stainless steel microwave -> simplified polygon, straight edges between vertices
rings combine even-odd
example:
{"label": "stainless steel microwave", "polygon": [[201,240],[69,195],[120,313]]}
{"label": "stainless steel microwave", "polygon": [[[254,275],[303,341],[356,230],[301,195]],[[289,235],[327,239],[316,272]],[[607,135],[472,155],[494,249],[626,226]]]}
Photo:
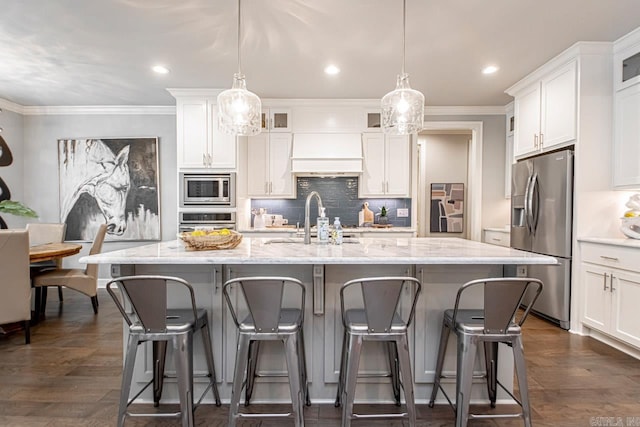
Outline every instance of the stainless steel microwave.
{"label": "stainless steel microwave", "polygon": [[204,173],[193,173],[181,172],[179,175],[179,201],[181,207],[194,207],[217,206],[235,207],[235,173],[214,174]]}

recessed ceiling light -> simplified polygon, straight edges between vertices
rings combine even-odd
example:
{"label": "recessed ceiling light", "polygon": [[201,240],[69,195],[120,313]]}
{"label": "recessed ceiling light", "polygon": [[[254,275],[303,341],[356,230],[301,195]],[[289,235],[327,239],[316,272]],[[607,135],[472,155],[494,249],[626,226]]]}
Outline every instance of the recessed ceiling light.
{"label": "recessed ceiling light", "polygon": [[486,67],[482,70],[483,75],[484,74],[492,74],[498,71],[500,69],[496,66],[494,65],[490,65]]}
{"label": "recessed ceiling light", "polygon": [[336,66],[332,64],[333,65],[327,65],[329,66],[325,67],[324,72],[329,75],[335,75],[339,73],[340,71],[340,69]]}
{"label": "recessed ceiling light", "polygon": [[155,65],[157,66],[153,66],[152,69],[153,71],[159,74],[167,74],[169,73],[169,69],[161,65]]}

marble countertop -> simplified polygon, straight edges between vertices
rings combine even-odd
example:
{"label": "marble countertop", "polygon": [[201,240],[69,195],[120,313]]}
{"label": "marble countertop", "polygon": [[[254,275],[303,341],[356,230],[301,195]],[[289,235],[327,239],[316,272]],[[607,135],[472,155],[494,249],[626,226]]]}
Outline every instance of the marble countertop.
{"label": "marble countertop", "polygon": [[593,237],[581,237],[576,240],[582,242],[586,242],[604,244],[619,246],[627,247],[636,248],[640,249],[640,239],[624,238],[625,237],[619,238]]}
{"label": "marble countertop", "polygon": [[[344,228],[343,233],[366,233],[370,232],[375,233],[394,233],[392,232],[412,233],[416,232],[416,228],[406,227],[390,227],[386,228],[368,227],[358,227],[354,228]],[[241,233],[290,233],[295,234],[296,230],[295,226],[293,227],[270,227],[262,229],[257,229],[253,228],[242,230],[237,230]],[[316,229],[315,226],[311,229],[314,234]],[[299,227],[302,232],[304,227]]]}
{"label": "marble countertop", "polygon": [[109,264],[455,264],[556,264],[556,260],[552,257],[526,252],[514,249],[457,238],[357,238],[346,239],[342,245],[322,245],[315,243],[304,245],[301,238],[251,238],[245,237],[238,247],[230,250],[186,251],[182,242],[178,240],[162,242],[79,258],[81,263]]}

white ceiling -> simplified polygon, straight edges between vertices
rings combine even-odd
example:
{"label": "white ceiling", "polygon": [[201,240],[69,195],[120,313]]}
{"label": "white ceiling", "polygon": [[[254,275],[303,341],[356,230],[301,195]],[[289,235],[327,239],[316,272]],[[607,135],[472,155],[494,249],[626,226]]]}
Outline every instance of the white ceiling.
{"label": "white ceiling", "polygon": [[[0,9],[0,97],[24,106],[119,105],[174,105],[173,99],[165,88],[229,88],[237,65],[237,2],[232,0],[4,0]],[[427,106],[497,106],[511,102],[503,90],[577,41],[613,41],[640,25],[640,0],[407,0],[406,68],[413,88],[424,92]],[[379,98],[394,88],[396,76],[401,70],[402,24],[402,0],[243,0],[242,66],[249,88],[263,98]],[[331,61],[343,70],[338,76],[327,77],[322,70]],[[159,62],[172,69],[169,75],[155,75],[149,68]],[[499,65],[499,72],[488,77],[480,69],[491,63]]]}

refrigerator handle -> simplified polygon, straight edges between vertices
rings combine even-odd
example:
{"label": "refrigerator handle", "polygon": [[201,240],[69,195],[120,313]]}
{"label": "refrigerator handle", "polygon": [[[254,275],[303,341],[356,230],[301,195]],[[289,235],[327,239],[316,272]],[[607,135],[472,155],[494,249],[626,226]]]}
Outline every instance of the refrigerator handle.
{"label": "refrigerator handle", "polygon": [[[538,188],[538,175],[536,171],[532,178],[529,197],[529,211],[531,219],[531,234],[534,234],[537,227],[539,216],[539,204],[537,198],[534,197]],[[535,201],[535,206],[533,205]]]}
{"label": "refrigerator handle", "polygon": [[531,184],[533,175],[529,175],[526,186],[524,196],[524,211],[525,221],[527,228],[527,230],[531,235],[532,231],[532,227],[530,219],[531,206],[529,204],[529,197]]}

